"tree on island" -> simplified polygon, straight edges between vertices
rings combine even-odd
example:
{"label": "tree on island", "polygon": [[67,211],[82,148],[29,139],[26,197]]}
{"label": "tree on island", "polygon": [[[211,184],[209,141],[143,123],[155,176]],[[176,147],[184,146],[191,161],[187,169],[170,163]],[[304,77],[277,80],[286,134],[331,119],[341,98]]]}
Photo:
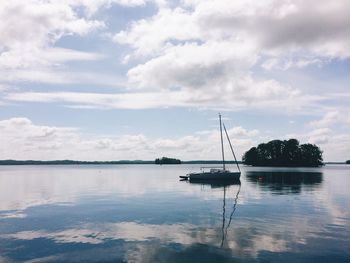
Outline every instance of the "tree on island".
{"label": "tree on island", "polygon": [[350,164],[350,160],[348,160],[347,159],[346,164]]}
{"label": "tree on island", "polygon": [[243,163],[247,165],[258,166],[287,166],[294,167],[298,166],[309,167],[314,167],[319,166],[323,164],[322,152],[319,147],[313,144],[304,144],[300,145],[298,140],[294,139],[284,140],[285,141],[277,140],[273,140],[267,143],[263,143],[258,145],[257,147],[253,147],[244,154],[242,158]]}
{"label": "tree on island", "polygon": [[181,164],[181,160],[173,158],[163,157],[161,159],[157,158],[156,160],[155,158],[155,164],[160,164],[158,165],[167,164]]}

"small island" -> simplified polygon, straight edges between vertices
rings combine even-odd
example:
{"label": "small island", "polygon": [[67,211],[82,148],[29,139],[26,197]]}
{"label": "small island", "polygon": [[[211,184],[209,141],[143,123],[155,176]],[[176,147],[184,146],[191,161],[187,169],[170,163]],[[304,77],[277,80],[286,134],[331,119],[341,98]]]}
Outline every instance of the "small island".
{"label": "small island", "polygon": [[323,165],[322,152],[319,147],[313,144],[302,144],[300,145],[298,140],[294,139],[287,140],[273,140],[267,143],[263,143],[258,145],[257,147],[253,147],[244,154],[242,158],[243,163],[247,165],[258,166],[292,167],[317,167]]}
{"label": "small island", "polygon": [[348,160],[347,159],[346,164],[350,164],[350,160]]}
{"label": "small island", "polygon": [[181,160],[173,158],[163,157],[161,159],[157,158],[156,160],[155,158],[155,164],[163,165],[164,164],[181,164]]}

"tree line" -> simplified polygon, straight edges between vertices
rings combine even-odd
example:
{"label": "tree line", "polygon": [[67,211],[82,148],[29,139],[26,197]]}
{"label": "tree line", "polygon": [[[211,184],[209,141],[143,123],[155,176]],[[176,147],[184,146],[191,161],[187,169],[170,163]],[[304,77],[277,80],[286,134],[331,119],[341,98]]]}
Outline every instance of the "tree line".
{"label": "tree line", "polygon": [[298,140],[294,139],[290,139],[288,140],[273,140],[266,143],[260,143],[257,147],[253,147],[244,154],[242,158],[243,163],[247,165],[258,166],[287,166],[294,167],[298,166],[309,167],[316,167],[324,164],[323,163],[322,152],[319,147],[313,144],[302,144],[300,145]]}
{"label": "tree line", "polygon": [[126,164],[151,164],[155,163],[153,161],[133,160],[108,161],[87,161],[65,160],[54,160],[50,161],[34,160],[0,160],[0,165],[105,165]]}

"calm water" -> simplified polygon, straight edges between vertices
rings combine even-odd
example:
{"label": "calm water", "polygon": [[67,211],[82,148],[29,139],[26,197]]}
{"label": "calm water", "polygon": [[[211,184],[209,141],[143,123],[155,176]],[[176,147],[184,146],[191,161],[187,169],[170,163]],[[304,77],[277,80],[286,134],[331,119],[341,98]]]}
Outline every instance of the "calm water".
{"label": "calm water", "polygon": [[314,169],[244,168],[240,185],[205,185],[179,181],[177,176],[198,170],[198,166],[190,165],[170,166],[134,165],[130,166],[24,166],[0,167],[0,262],[39,262],[109,261],[114,262],[326,262],[350,262],[350,166],[330,166]]}

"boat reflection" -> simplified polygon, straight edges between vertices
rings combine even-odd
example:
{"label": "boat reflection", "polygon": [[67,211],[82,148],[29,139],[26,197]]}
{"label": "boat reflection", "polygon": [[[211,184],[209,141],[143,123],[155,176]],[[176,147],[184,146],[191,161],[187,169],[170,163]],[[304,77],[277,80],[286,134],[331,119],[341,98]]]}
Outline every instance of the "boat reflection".
{"label": "boat reflection", "polygon": [[323,181],[323,172],[295,172],[297,171],[290,172],[282,171],[275,172],[247,171],[245,175],[246,175],[247,181],[253,184],[259,186],[263,190],[270,191],[274,194],[299,194],[303,190],[311,191],[315,189],[320,187]]}
{"label": "boat reflection", "polygon": [[[226,239],[227,237],[227,233],[232,221],[233,216],[236,210],[240,191],[241,191],[241,183],[239,179],[227,180],[228,179],[224,180],[199,180],[201,181],[196,180],[194,181],[190,180],[189,183],[191,184],[195,184],[205,186],[209,186],[212,188],[222,188],[223,190],[223,198],[222,215],[222,219],[221,232],[222,236],[221,240],[220,247],[223,247]],[[226,195],[229,189],[232,185],[237,185],[238,187],[237,191],[233,192],[235,193],[233,198],[232,209],[229,217],[227,222],[226,215]],[[228,206],[230,205],[229,203]]]}
{"label": "boat reflection", "polygon": [[234,185],[241,185],[241,182],[239,178],[237,179],[233,179],[215,180],[188,180],[189,183],[192,184],[205,186],[209,186],[212,188],[223,188],[228,187]]}

